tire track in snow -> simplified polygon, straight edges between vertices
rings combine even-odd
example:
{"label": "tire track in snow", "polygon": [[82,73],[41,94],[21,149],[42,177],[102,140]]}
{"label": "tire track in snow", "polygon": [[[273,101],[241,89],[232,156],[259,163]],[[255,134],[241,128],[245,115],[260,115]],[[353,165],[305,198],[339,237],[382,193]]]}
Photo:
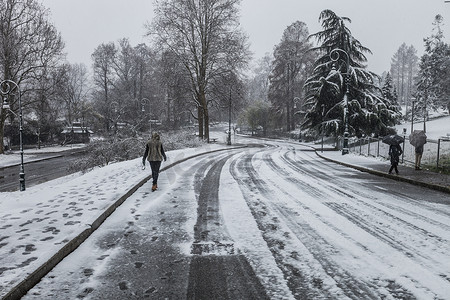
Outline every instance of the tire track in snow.
{"label": "tire track in snow", "polygon": [[267,209],[263,201],[261,201],[261,197],[256,196],[256,200],[252,199],[254,195],[265,195],[269,194],[269,190],[264,185],[265,183],[253,177],[248,176],[247,170],[249,165],[251,165],[251,161],[254,154],[248,154],[232,162],[230,166],[230,172],[233,177],[238,183],[253,216],[262,235],[274,257],[277,264],[284,274],[289,288],[296,299],[325,299],[311,284],[307,275],[304,275],[298,268],[290,266],[286,263],[285,257],[280,254],[276,249],[277,243],[281,245],[282,241],[278,240],[272,236],[265,219],[271,218],[267,214]]}
{"label": "tire track in snow", "polygon": [[[326,161],[314,159],[316,157],[311,155],[309,152],[302,152],[302,154],[313,159],[308,161],[308,163],[317,166],[315,170],[319,171],[312,173],[320,179],[329,179],[330,175],[331,174],[326,172],[332,172],[337,168],[344,168],[336,164]],[[442,216],[446,218],[450,217],[450,211],[443,211],[435,206],[434,203],[430,203],[425,201],[421,201],[420,204],[423,208],[432,213],[433,217],[438,216]],[[394,190],[390,190],[391,196],[397,201],[401,201],[407,204],[416,205],[418,201],[403,193]],[[294,169],[304,172],[305,169],[300,162],[291,157],[295,152],[295,148],[294,151],[286,152],[284,156],[286,158],[286,162],[290,163]],[[365,193],[363,189],[353,189],[352,192],[355,196],[360,196],[366,199],[379,200],[371,194]],[[338,189],[348,189],[349,182],[336,181],[334,184],[340,188]],[[424,216],[415,212],[409,211],[422,219]],[[428,218],[425,216],[427,222],[433,223],[435,219]],[[443,225],[447,226],[445,222],[440,222],[436,225],[440,226]],[[323,169],[327,167],[327,171]],[[384,206],[385,202],[382,203]]]}
{"label": "tire track in snow", "polygon": [[[421,258],[424,263],[430,259],[434,261],[436,265],[441,265],[439,259],[430,258],[429,253],[438,251],[444,254],[450,252],[449,241],[430,231],[413,224],[411,221],[403,219],[397,215],[404,215],[413,216],[412,221],[419,221],[435,225],[441,231],[450,229],[450,226],[406,209],[397,205],[391,205],[385,201],[380,202],[378,198],[373,195],[368,195],[367,193],[359,192],[360,196],[354,196],[349,193],[342,193],[345,195],[350,195],[348,203],[353,205],[351,210],[338,203],[332,202],[325,202],[326,205],[376,237],[384,241],[394,248],[400,251],[409,257],[417,256]],[[397,226],[384,229],[380,228],[381,220],[372,220],[372,215],[382,216],[390,221],[383,224],[390,224],[394,221],[402,230],[398,230]],[[432,249],[418,249],[416,241],[422,239],[427,239],[432,245]],[[296,170],[299,162],[291,159],[286,151],[282,158],[291,167]],[[404,236],[404,229],[416,233],[411,237],[410,235]],[[339,190],[337,188],[328,183],[324,183],[327,187],[331,185],[332,190]],[[270,163],[272,167],[277,167],[273,160]],[[422,237],[417,239],[416,234],[421,235]],[[357,209],[357,214],[351,211]],[[377,206],[373,204],[374,202],[382,207]],[[367,198],[373,202],[368,203]],[[417,200],[414,204],[418,205]],[[292,177],[288,177],[290,181]],[[362,208],[354,205],[362,206]],[[367,209],[371,210],[367,213]]]}
{"label": "tire track in snow", "polygon": [[[392,214],[393,212],[407,215],[412,217],[415,221],[418,219],[424,222],[432,224],[437,227],[450,230],[450,226],[443,222],[437,221],[428,217],[413,211],[407,210],[399,205],[395,205],[385,201],[380,201],[379,197],[376,197],[373,193],[369,194],[365,192],[352,189],[350,194],[349,185],[344,185],[338,180],[332,183],[326,182],[320,182],[321,185],[324,185],[331,190],[344,196],[348,199],[356,201],[361,205],[370,207],[371,210],[375,210],[383,214],[388,214],[389,217],[414,229],[420,231],[425,235],[429,237],[435,236],[435,234],[417,226]],[[295,171],[303,168],[299,166],[300,162],[288,157],[289,151],[283,155],[282,159]],[[441,211],[434,208],[429,209],[429,206],[425,205],[424,209],[431,210],[433,213],[438,212],[443,216],[447,215]],[[408,203],[406,204],[423,205],[416,200],[409,199]],[[276,168],[278,166],[273,162],[269,162],[271,166]],[[306,189],[314,189],[314,186],[310,186]],[[341,191],[346,188],[349,192]],[[373,202],[382,207],[375,206]],[[332,194],[322,196],[332,196]],[[438,237],[438,242],[442,242],[441,241]],[[314,175],[310,175],[310,177],[314,177]],[[370,203],[366,200],[372,201]],[[362,201],[363,199],[367,201]]]}
{"label": "tire track in snow", "polygon": [[[336,251],[333,246],[319,236],[315,230],[305,223],[299,224],[297,215],[293,215],[291,210],[283,206],[276,201],[276,195],[270,190],[266,188],[267,183],[257,175],[257,173],[252,164],[252,159],[254,155],[249,155],[234,165],[231,169],[232,174],[234,178],[242,183],[241,186],[248,189],[244,194],[250,194],[258,191],[264,198],[275,200],[269,202],[260,200],[263,205],[249,202],[249,205],[267,242],[270,246],[276,260],[288,280],[288,285],[292,290],[297,299],[319,299],[323,298],[330,299],[341,299],[347,297],[360,300],[363,296],[370,299],[376,299],[380,296],[375,294],[369,284],[361,281],[353,276],[342,268],[328,257],[329,254]],[[269,214],[274,219],[281,218],[295,234],[297,239],[306,246],[316,262],[308,262],[313,265],[318,263],[323,269],[325,273],[320,276],[312,274],[302,274],[306,268],[300,267],[295,265],[295,260],[292,265],[285,263],[287,257],[282,255],[278,250],[276,243],[279,243],[278,248],[284,249],[286,243],[290,240],[286,237],[285,241],[273,240],[270,231],[276,229],[276,225],[270,226],[270,218],[265,217]],[[328,285],[328,290],[323,289],[325,281]],[[242,179],[244,172],[248,175],[246,179]],[[335,283],[330,283],[330,279],[326,276],[330,276]],[[269,206],[269,210],[264,208]],[[318,273],[317,266],[315,272]],[[261,205],[263,209],[261,212]]]}
{"label": "tire track in snow", "polygon": [[[393,215],[388,211],[379,208],[360,200],[361,197],[350,197],[350,204],[355,201],[373,211],[378,211],[383,215],[387,215],[386,223],[388,224],[393,221],[413,232],[420,232],[425,240],[435,238],[436,245],[431,246],[426,249],[416,249],[417,243],[411,242],[411,236],[404,236],[402,240],[398,240],[402,232],[389,232],[379,228],[379,224],[375,222],[370,223],[366,219],[360,218],[358,214],[348,213],[349,206],[341,209],[342,206],[328,202],[323,203],[352,222],[359,227],[368,232],[377,238],[386,242],[392,247],[409,257],[420,256],[421,263],[425,265],[429,265],[430,253],[436,254],[436,248],[443,255],[434,259],[434,270],[441,269],[441,273],[435,274],[445,279],[448,278],[447,271],[441,260],[445,260],[445,253],[448,246],[446,241],[419,227]],[[266,162],[270,169],[274,172],[273,176],[268,175],[269,179],[279,173],[283,174],[288,180],[297,185],[305,183],[298,180],[289,173],[286,169],[275,162],[270,154],[266,153],[263,157],[263,161]],[[302,184],[302,190],[315,197],[315,192],[310,192],[315,188],[306,182],[307,189]],[[285,161],[295,170],[296,164],[288,161]],[[337,227],[325,222],[328,225],[338,232],[340,231]],[[332,183],[324,182],[322,186],[326,188]],[[394,226],[391,230],[395,230],[398,226]],[[411,281],[415,281],[412,277]],[[286,160],[286,155],[283,156]]]}
{"label": "tire track in snow", "polygon": [[192,259],[190,265],[187,298],[194,299],[199,297],[203,299],[268,299],[266,292],[253,270],[247,259],[235,249],[234,243],[227,230],[220,210],[219,197],[220,173],[227,160],[234,156],[235,152],[214,156],[204,163],[195,173],[194,188],[198,205],[197,212],[197,221],[194,227],[194,242],[191,248]]}

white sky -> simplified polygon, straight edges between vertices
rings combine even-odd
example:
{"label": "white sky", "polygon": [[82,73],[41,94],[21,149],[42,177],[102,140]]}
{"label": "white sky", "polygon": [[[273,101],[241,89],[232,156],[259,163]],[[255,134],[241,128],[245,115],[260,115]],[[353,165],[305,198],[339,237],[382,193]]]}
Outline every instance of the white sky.
{"label": "white sky", "polygon": [[[352,21],[348,26],[356,38],[365,46],[372,50],[373,54],[368,56],[370,70],[379,73],[389,69],[391,57],[403,42],[416,48],[420,56],[423,52],[423,39],[431,34],[435,15],[440,14],[444,17],[444,34],[450,42],[450,3],[444,3],[444,0],[290,0],[242,0],[241,21],[242,28],[248,35],[255,58],[260,58],[267,52],[272,53],[273,47],[278,44],[285,28],[297,20],[305,22],[311,34],[322,30],[318,21],[320,12],[325,9],[330,9],[340,16],[349,17]],[[151,20],[153,16],[153,0],[41,0],[45,7],[51,10],[53,21],[65,40],[68,59],[71,63],[84,63],[91,66],[91,54],[98,45],[104,42],[114,42],[125,37],[129,38],[133,45],[148,41],[144,36],[144,23]]]}

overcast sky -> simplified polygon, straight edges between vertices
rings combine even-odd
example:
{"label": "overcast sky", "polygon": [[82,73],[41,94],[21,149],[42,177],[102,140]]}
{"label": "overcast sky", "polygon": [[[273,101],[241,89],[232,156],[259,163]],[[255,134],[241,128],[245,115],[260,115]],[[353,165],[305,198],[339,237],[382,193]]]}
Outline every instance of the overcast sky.
{"label": "overcast sky", "polygon": [[[348,26],[356,39],[374,53],[368,56],[368,63],[370,70],[380,74],[384,71],[389,70],[391,57],[403,42],[416,48],[419,56],[423,53],[423,39],[431,34],[434,18],[438,13],[444,17],[444,34],[448,43],[450,39],[450,4],[443,0],[252,0],[241,0],[241,26],[248,35],[255,58],[259,58],[268,52],[272,53],[275,45],[279,43],[283,32],[286,27],[298,20],[306,23],[310,33],[316,33],[322,29],[318,21],[320,12],[325,9],[332,9],[337,15],[349,17],[352,21]],[[41,0],[44,6],[51,10],[51,19],[62,35],[66,45],[67,59],[72,63],[83,63],[91,67],[91,55],[96,47],[102,43],[115,42],[122,38],[129,38],[132,45],[149,41],[144,36],[144,23],[153,19],[153,0]]]}

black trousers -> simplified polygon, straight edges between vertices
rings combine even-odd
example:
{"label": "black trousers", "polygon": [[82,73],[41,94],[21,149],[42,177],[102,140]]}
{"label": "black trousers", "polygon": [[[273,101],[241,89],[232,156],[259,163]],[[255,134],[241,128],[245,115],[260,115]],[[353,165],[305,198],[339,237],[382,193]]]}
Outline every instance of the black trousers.
{"label": "black trousers", "polygon": [[389,168],[389,173],[392,173],[392,170],[395,169],[396,174],[400,173],[398,171],[397,165],[398,167],[398,163],[392,163],[390,169]]}
{"label": "black trousers", "polygon": [[159,174],[161,163],[161,161],[150,161],[150,164],[152,172],[152,176],[153,184],[157,184],[157,182]]}

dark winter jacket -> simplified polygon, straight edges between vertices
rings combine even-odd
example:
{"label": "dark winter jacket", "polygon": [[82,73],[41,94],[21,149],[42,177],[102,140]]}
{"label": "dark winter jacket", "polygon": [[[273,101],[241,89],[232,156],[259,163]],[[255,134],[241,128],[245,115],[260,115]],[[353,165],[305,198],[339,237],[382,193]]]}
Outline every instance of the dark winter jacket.
{"label": "dark winter jacket", "polygon": [[418,154],[423,154],[424,146],[423,145],[415,147],[415,153]]}
{"label": "dark winter jacket", "polygon": [[399,158],[400,156],[403,152],[400,145],[396,144],[398,145],[391,145],[389,149],[389,152],[391,164],[398,164],[399,162]]}
{"label": "dark winter jacket", "polygon": [[166,155],[164,151],[162,143],[161,143],[159,134],[155,133],[152,136],[151,140],[147,142],[145,151],[143,157],[143,164],[145,164],[145,160],[146,158],[149,162],[152,161],[162,161],[164,157],[164,162],[167,158]]}

